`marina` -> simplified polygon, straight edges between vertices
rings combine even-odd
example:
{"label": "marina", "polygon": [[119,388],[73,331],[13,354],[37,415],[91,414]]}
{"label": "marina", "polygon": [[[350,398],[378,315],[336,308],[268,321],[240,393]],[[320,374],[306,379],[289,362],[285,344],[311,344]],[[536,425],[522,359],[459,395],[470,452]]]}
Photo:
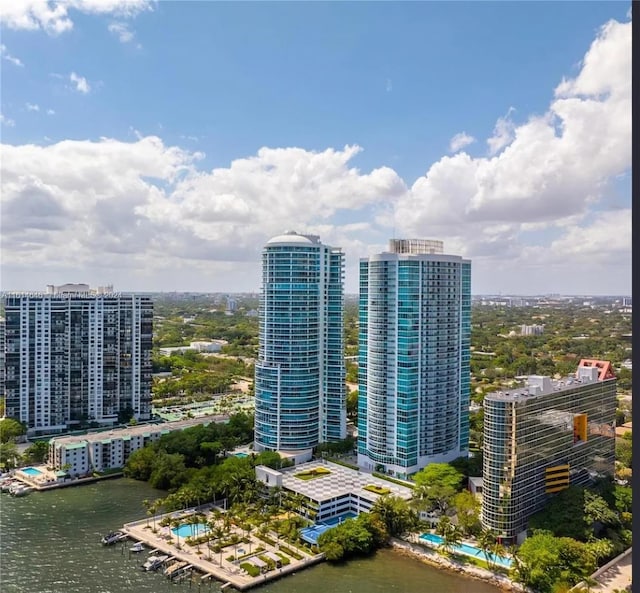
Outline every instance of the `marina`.
{"label": "marina", "polygon": [[[207,536],[215,529],[216,513],[221,526],[220,514],[224,509],[210,506],[206,508],[190,509],[175,513],[170,513],[125,524],[120,534],[153,551],[143,566],[147,570],[156,570],[161,567],[165,576],[173,580],[181,578],[188,572],[200,574],[200,582],[213,579],[227,587],[232,586],[235,590],[244,591],[264,584],[321,562],[325,557],[321,554],[312,554],[289,543],[280,545],[278,534],[270,532],[261,538],[254,534],[245,535],[239,527],[232,527],[231,535],[236,534],[236,539],[226,534],[227,540],[214,547]],[[166,518],[179,520],[179,526],[171,528],[167,526],[159,527]]]}

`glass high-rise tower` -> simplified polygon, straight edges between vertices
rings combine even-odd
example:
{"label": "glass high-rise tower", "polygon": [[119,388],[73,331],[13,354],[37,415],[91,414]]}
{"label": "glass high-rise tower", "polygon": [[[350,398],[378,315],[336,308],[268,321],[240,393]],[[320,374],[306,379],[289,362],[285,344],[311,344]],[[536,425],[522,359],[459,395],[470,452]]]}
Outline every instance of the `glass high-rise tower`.
{"label": "glass high-rise tower", "polygon": [[446,462],[468,454],[469,426],[468,412],[470,392],[470,261],[457,256],[443,254],[443,246],[441,241],[411,239],[391,241],[389,251],[360,260],[358,462],[361,467],[406,477],[433,462]]}
{"label": "glass high-rise tower", "polygon": [[344,260],[342,250],[321,244],[318,236],[287,232],[268,241],[263,251],[258,362],[255,366],[255,447],[257,451],[268,450],[299,452],[309,450],[321,442],[335,441],[346,438],[345,371],[343,349],[343,304]]}

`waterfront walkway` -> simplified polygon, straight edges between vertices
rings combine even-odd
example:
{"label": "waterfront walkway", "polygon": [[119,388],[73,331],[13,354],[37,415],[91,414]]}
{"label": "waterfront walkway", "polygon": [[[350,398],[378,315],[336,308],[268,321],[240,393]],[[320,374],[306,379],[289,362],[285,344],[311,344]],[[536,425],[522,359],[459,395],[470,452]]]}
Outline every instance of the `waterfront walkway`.
{"label": "waterfront walkway", "polygon": [[[590,586],[590,591],[594,593],[612,593],[616,590],[624,590],[631,586],[632,582],[632,548],[630,548],[598,570],[590,577],[599,584]],[[578,585],[575,589],[581,585]]]}
{"label": "waterfront walkway", "polygon": [[[225,583],[231,584],[235,589],[243,591],[281,577],[320,562],[325,557],[321,554],[311,555],[298,548],[294,550],[303,558],[297,559],[281,549],[278,543],[271,545],[252,535],[248,536],[250,543],[242,541],[225,547],[221,553],[211,551],[206,543],[191,547],[181,539],[179,548],[177,539],[169,527],[160,528],[154,533],[150,526],[154,524],[152,519],[144,519],[139,521],[125,524],[123,530],[130,538],[141,542],[150,548],[179,560],[185,561],[204,574],[203,579],[208,576]],[[283,552],[290,561],[288,565],[265,572],[255,577],[250,576],[238,565],[261,555],[276,555]],[[159,516],[155,518],[156,525],[164,517],[184,518],[184,524],[188,524],[188,517],[196,511],[186,511]],[[238,527],[232,530],[242,537],[247,537]],[[277,542],[277,536],[271,532],[268,537]],[[229,557],[241,557],[241,559],[229,561]],[[287,544],[284,548],[295,547]],[[251,549],[256,552],[247,554]]]}

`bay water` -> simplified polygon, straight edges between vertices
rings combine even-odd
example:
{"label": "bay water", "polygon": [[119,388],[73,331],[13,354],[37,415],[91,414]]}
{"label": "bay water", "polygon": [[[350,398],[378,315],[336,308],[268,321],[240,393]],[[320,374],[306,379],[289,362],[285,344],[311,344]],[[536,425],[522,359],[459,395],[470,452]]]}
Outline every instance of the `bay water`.
{"label": "bay water", "polygon": [[[105,533],[122,527],[124,523],[145,517],[142,500],[163,497],[166,493],[152,489],[148,484],[123,478],[45,492],[37,492],[16,499],[5,493],[0,494],[0,592],[7,593],[218,593],[221,585],[215,581],[201,583],[199,579],[173,584],[160,573],[148,573],[141,570],[140,565],[148,554],[133,554],[129,552],[131,541],[104,548],[99,541]],[[434,568],[390,550],[381,550],[372,557],[350,561],[341,565],[321,564],[253,590],[257,593],[495,593],[500,590],[494,586]]]}

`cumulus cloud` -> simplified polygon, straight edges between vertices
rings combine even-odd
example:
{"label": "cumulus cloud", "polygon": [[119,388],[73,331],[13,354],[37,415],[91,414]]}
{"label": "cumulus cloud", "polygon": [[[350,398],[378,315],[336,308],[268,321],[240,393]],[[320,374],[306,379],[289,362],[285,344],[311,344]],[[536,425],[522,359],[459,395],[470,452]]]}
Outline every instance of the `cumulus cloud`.
{"label": "cumulus cloud", "polygon": [[40,110],[40,108],[38,104],[33,104],[28,102],[25,105],[25,109],[26,107],[27,111],[32,111],[39,112]]}
{"label": "cumulus cloud", "polygon": [[[490,143],[493,156],[473,158],[464,153],[444,157],[430,167],[425,176],[418,179],[397,204],[396,217],[403,233],[422,236],[426,230],[447,238],[448,244],[457,245],[463,253],[474,256],[525,257],[519,235],[525,225],[538,224],[543,228],[560,227],[569,219],[582,218],[605,194],[613,178],[629,169],[631,161],[631,24],[612,21],[604,26],[587,52],[577,77],[561,81],[547,112],[517,125],[510,121],[510,113],[500,119]],[[567,233],[568,240],[575,240],[578,235]]]}
{"label": "cumulus cloud", "polygon": [[[447,155],[431,165],[424,176],[408,187],[393,169],[384,166],[360,172],[352,163],[362,148],[355,146],[314,151],[298,148],[261,148],[256,154],[235,160],[227,166],[204,171],[199,165],[203,154],[164,143],[159,137],[138,134],[128,142],[104,138],[99,141],[66,141],[45,145],[2,146],[2,243],[4,266],[16,278],[43,266],[92,271],[110,269],[109,273],[148,282],[155,272],[157,284],[140,285],[139,289],[208,289],[188,282],[188,269],[197,281],[211,280],[210,290],[255,289],[259,281],[259,252],[267,238],[288,228],[320,234],[324,242],[345,248],[348,268],[354,269],[358,257],[383,248],[390,235],[444,238],[447,252],[470,256],[474,262],[474,279],[487,278],[486,287],[520,278],[533,293],[554,269],[562,279],[598,286],[591,278],[617,264],[624,284],[629,267],[631,242],[628,207],[609,212],[603,209],[612,179],[629,170],[631,151],[631,24],[612,22],[604,26],[587,52],[577,76],[560,82],[546,112],[514,124],[506,136],[499,128],[493,136],[510,138],[491,155],[474,158],[464,152]],[[548,237],[531,245],[531,233]]]}
{"label": "cumulus cloud", "polygon": [[108,29],[111,33],[117,37],[121,43],[128,43],[132,41],[135,36],[134,32],[131,30],[128,23],[120,21],[116,21],[109,24]]}
{"label": "cumulus cloud", "polygon": [[132,17],[143,11],[152,9],[153,4],[148,0],[67,0],[61,1],[39,0],[22,0],[13,2],[3,2],[0,11],[0,22],[12,29],[21,30],[43,30],[51,35],[57,35],[71,30],[74,25],[69,13],[75,11],[86,14],[110,14],[125,17]]}
{"label": "cumulus cloud", "polygon": [[0,54],[3,59],[8,61],[16,66],[20,67],[24,67],[23,62],[18,58],[10,54],[4,44],[0,44]]}
{"label": "cumulus cloud", "polygon": [[46,113],[48,114],[46,115],[55,115],[55,110],[51,109],[47,109]]}
{"label": "cumulus cloud", "polygon": [[449,149],[451,153],[457,152],[463,148],[475,142],[477,140],[472,136],[465,132],[461,132],[451,137]]}
{"label": "cumulus cloud", "polygon": [[90,93],[91,87],[86,78],[79,75],[72,71],[69,76],[69,80],[74,84],[74,89],[83,94]]}

